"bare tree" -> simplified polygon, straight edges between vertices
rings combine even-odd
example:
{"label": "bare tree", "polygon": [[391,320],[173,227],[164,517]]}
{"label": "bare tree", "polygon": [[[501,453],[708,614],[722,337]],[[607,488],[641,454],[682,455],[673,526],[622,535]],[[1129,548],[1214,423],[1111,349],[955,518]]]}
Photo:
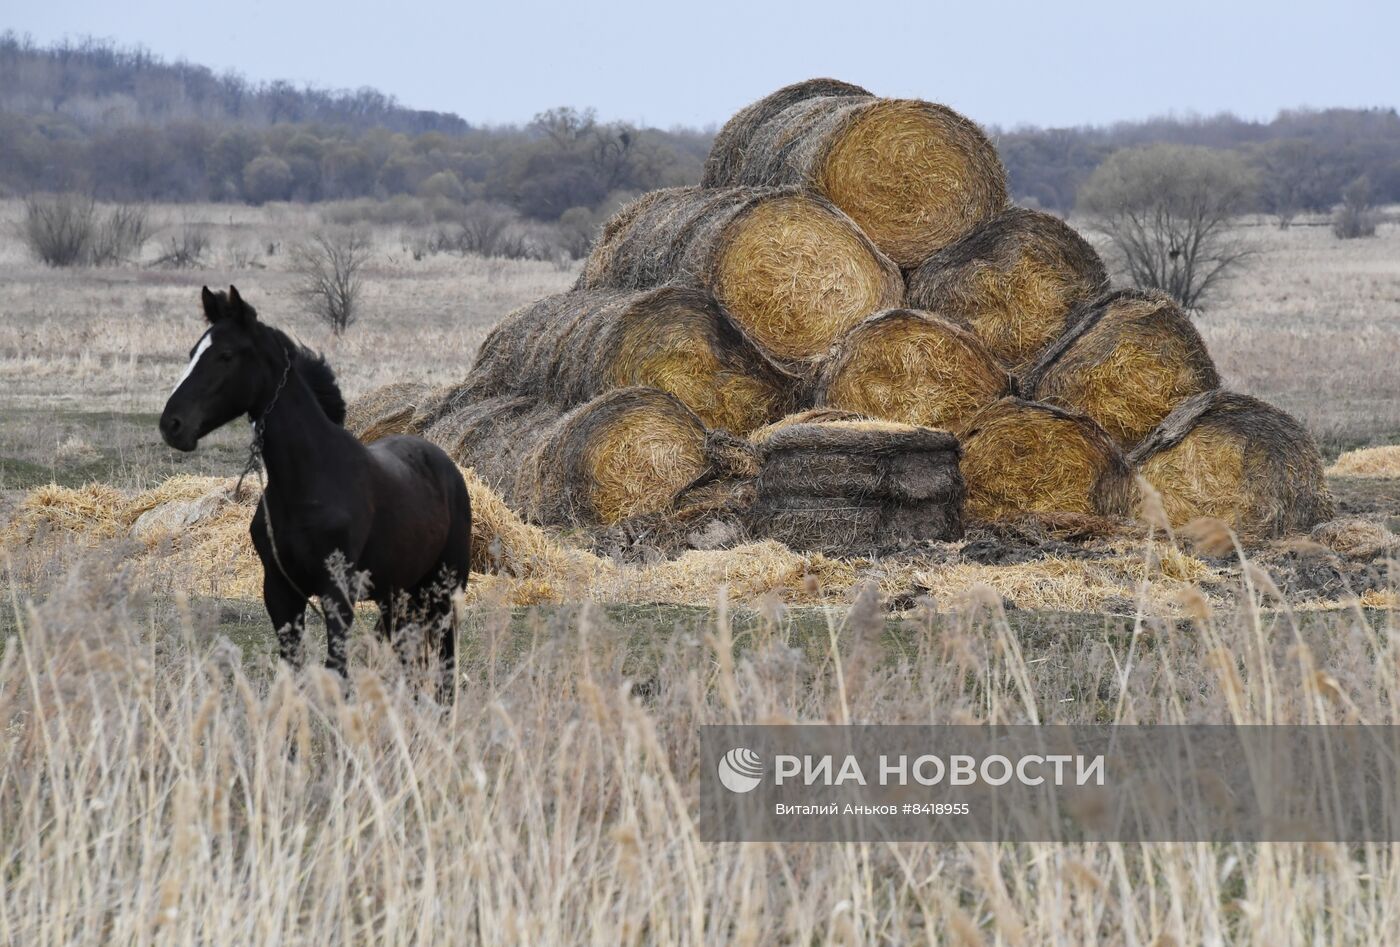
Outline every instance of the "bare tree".
{"label": "bare tree", "polygon": [[1261,144],[1252,152],[1252,162],[1259,172],[1259,196],[1261,208],[1275,216],[1280,229],[1287,229],[1299,213],[1310,205],[1323,185],[1321,169],[1328,164],[1316,144],[1307,140],[1281,139]]}
{"label": "bare tree", "polygon": [[367,235],[360,231],[318,232],[307,242],[293,248],[293,267],[301,279],[294,291],[306,311],[328,324],[336,335],[342,334],[359,316],[359,300],[363,286],[361,271],[370,256],[370,242]]}
{"label": "bare tree", "polygon": [[1254,190],[1254,176],[1244,159],[1233,153],[1192,146],[1156,145],[1114,152],[1091,176],[1078,193],[1079,208],[1109,237],[1120,266],[1138,287],[1165,290],[1187,309],[1200,309],[1203,301],[1249,253],[1232,234],[1232,220],[1246,209]]}

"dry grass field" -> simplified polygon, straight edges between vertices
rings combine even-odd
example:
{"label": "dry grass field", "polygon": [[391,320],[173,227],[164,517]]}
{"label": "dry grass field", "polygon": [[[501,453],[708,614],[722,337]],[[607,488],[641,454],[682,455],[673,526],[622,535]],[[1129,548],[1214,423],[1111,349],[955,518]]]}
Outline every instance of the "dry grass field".
{"label": "dry grass field", "polygon": [[[289,249],[321,225],[314,209],[292,206],[155,208],[167,232],[196,223],[212,238],[206,267],[50,270],[29,260],[11,231],[19,206],[0,202],[0,530],[33,488],[100,483],[34,515],[27,546],[0,551],[7,603],[0,610],[0,943],[29,944],[672,944],[1384,944],[1400,924],[1400,848],[1382,844],[706,845],[697,829],[698,725],[737,722],[1024,723],[1390,723],[1400,719],[1400,662],[1391,607],[1396,590],[1377,587],[1326,612],[1297,609],[1277,562],[1304,576],[1317,543],[1273,549],[1268,567],[1192,558],[1164,540],[1127,539],[1112,559],[1082,561],[1062,542],[1036,561],[942,567],[912,576],[877,561],[859,567],[792,555],[744,592],[743,556],[706,552],[692,574],[711,578],[711,608],[673,606],[664,569],[640,574],[591,556],[611,603],[509,609],[487,576],[464,621],[461,690],[452,710],[431,703],[369,634],[355,637],[349,694],[318,668],[296,676],[277,666],[258,602],[190,582],[165,538],[147,545],[116,520],[73,539],[57,528],[84,497],[132,498],[178,474],[230,476],[243,466],[246,431],[230,426],[187,457],[161,445],[154,421],[201,328],[198,287],[235,284],[263,315],[328,354],[350,398],[390,380],[457,381],[492,323],[516,306],[572,284],[572,266],[439,255],[414,259],[415,233],[376,227],[362,319],[340,339],[296,310]],[[1246,227],[1255,257],[1198,321],[1227,385],[1275,402],[1304,420],[1330,459],[1346,448],[1400,444],[1400,226],[1390,222],[1372,240],[1337,241],[1325,226]],[[1377,451],[1338,469],[1342,499],[1400,512],[1400,461]],[[1395,541],[1380,525],[1344,540],[1383,564]],[[820,572],[838,572],[849,594],[825,595]],[[234,558],[233,545],[198,554]]]}

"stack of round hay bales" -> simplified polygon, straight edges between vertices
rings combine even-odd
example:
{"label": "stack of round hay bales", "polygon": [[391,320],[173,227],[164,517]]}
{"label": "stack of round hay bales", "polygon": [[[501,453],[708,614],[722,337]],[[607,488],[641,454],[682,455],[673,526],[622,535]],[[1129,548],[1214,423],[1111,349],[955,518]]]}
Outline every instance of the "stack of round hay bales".
{"label": "stack of round hay bales", "polygon": [[993,355],[1009,368],[1020,368],[1032,362],[1069,328],[1072,311],[1106,291],[1109,282],[1103,263],[1092,247],[1068,225],[1051,215],[1022,208],[1011,208],[972,230],[959,241],[931,256],[909,274],[907,301],[910,306],[934,312],[973,331]]}
{"label": "stack of round hay bales", "polygon": [[1330,510],[1317,451],[1296,421],[1257,401],[1223,393],[1206,347],[1187,315],[1164,294],[1109,290],[1104,263],[1079,233],[1051,215],[1007,206],[1004,170],[989,140],[972,122],[938,104],[877,98],[860,87],[824,78],[786,87],[737,113],[716,138],[700,186],[658,190],[627,205],[606,224],[572,292],[543,299],[512,314],[489,335],[465,381],[450,390],[392,385],[353,404],[349,425],[367,439],[403,430],[422,433],[446,448],[531,519],[548,524],[606,524],[641,515],[672,517],[684,509],[752,495],[752,527],[801,548],[869,552],[959,533],[965,492],[968,516],[993,521],[1028,514],[1131,515],[1136,491],[1132,460],[1161,494],[1173,521],[1215,515],[1251,538],[1311,526]]}
{"label": "stack of round hay bales", "polygon": [[707,427],[745,434],[784,415],[792,406],[794,380],[756,349],[708,292],[687,287],[669,286],[647,291],[581,290],[548,297],[514,312],[494,328],[483,343],[469,378],[470,389],[478,395],[526,394],[556,405],[576,406],[616,388],[643,386],[669,392],[691,409]]}
{"label": "stack of round hay bales", "polygon": [[855,85],[821,78],[786,87],[740,111],[719,131],[701,178],[704,187],[795,185],[817,191],[848,214],[871,239],[901,267],[912,268],[1003,208],[1006,202],[1005,172],[992,144],[975,124],[945,106],[917,100],[882,99]]}
{"label": "stack of round hay bales", "polygon": [[1011,377],[969,331],[928,313],[907,309],[897,309],[875,314],[846,334],[823,365],[815,391],[815,404],[852,411],[865,416],[959,432],[980,410],[1011,393]]}
{"label": "stack of round hay bales", "polygon": [[959,450],[957,439],[946,432],[887,422],[841,419],[779,424],[753,438],[761,457],[755,502],[748,515],[751,530],[798,548],[837,554],[869,554],[904,547],[926,540],[961,537],[964,482],[958,466]]}
{"label": "stack of round hay bales", "polygon": [[1070,513],[1114,517],[1128,516],[1135,496],[1133,471],[1114,441],[1093,420],[1084,415],[1050,405],[1008,397],[988,407],[970,421],[962,437],[963,458],[962,471],[967,483],[967,505],[969,517],[990,521],[1014,518],[1025,513]]}
{"label": "stack of round hay bales", "polygon": [[1165,293],[1122,290],[1104,296],[1082,313],[1075,325],[1023,376],[1023,388],[1030,397],[1076,409],[1094,419],[1126,450],[1136,445],[1185,399],[1219,387],[1219,378],[1206,346],[1188,316]]}
{"label": "stack of round hay bales", "polygon": [[676,282],[706,288],[759,347],[774,357],[800,364],[823,354],[839,336],[873,312],[900,304],[904,286],[898,269],[847,216],[818,195],[796,189],[734,188],[715,190],[687,187],[652,192],[622,209],[606,224],[575,288],[645,289]]}
{"label": "stack of round hay bales", "polygon": [[1218,389],[1184,400],[1129,457],[1160,495],[1167,517],[1175,526],[1203,516],[1219,519],[1245,539],[1253,541],[1305,530],[1334,515],[1334,506],[1324,478],[1321,458],[1310,435],[1294,418],[1259,399]]}

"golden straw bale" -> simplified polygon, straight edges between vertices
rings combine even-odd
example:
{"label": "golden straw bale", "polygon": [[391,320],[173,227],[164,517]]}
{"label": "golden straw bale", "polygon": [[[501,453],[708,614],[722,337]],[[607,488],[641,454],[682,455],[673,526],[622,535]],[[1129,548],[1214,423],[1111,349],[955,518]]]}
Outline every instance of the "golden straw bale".
{"label": "golden straw bale", "polygon": [[1201,517],[1216,518],[1250,542],[1307,530],[1332,516],[1335,508],[1324,478],[1321,458],[1310,435],[1294,418],[1268,404],[1248,396],[1217,389],[1184,400],[1129,457],[1161,497],[1162,505],[1173,527]]}
{"label": "golden straw bale", "polygon": [[708,191],[692,187],[652,192],[620,211],[606,227],[587,262],[575,289],[645,289],[676,282],[706,288],[760,348],[772,356],[799,365],[824,353],[835,340],[872,312],[898,305],[904,294],[898,267],[882,254],[847,216],[818,195],[795,189],[735,188]]}
{"label": "golden straw bale", "polygon": [[650,386],[671,393],[693,410],[708,427],[744,434],[783,415],[791,406],[795,381],[756,348],[707,291],[685,287],[669,286],[646,291],[580,290],[548,297],[512,313],[489,333],[463,386],[471,396],[525,395],[571,408],[615,388]]}
{"label": "golden straw bale", "polygon": [[1011,377],[970,332],[926,312],[895,308],[872,316],[845,335],[822,368],[815,395],[816,404],[857,412],[865,416],[958,432],[979,411],[1011,392]]}
{"label": "golden straw bale", "polygon": [[962,437],[962,471],[967,483],[967,511],[970,518],[987,521],[1013,519],[1024,513],[1071,513],[1101,516],[1128,516],[1134,492],[1133,473],[1116,444],[1091,418],[1058,407],[1011,397],[995,402],[970,421]]}
{"label": "golden straw bale", "polygon": [[514,507],[519,508],[519,498],[516,494],[517,478],[528,456],[545,432],[564,415],[564,409],[528,396],[507,396],[470,400],[455,390],[452,395],[435,406],[421,431],[422,436],[443,448],[459,465],[473,468],[480,478]]}
{"label": "golden straw bale", "polygon": [[699,419],[674,396],[654,389],[635,387],[613,391],[571,411],[533,437],[531,447],[521,461],[514,492],[517,507],[536,522],[567,524],[614,523],[625,518],[665,510],[679,493],[702,476],[711,465],[706,453],[706,431]]}
{"label": "golden straw bale", "polygon": [[1023,378],[1022,387],[1028,397],[1082,411],[1103,427],[1126,450],[1136,445],[1185,399],[1219,387],[1218,375],[1204,343],[1188,316],[1164,293],[1122,289],[1100,299],[1084,312],[1071,330],[1039,359]]}
{"label": "golden straw bale", "polygon": [[956,243],[931,256],[908,275],[907,305],[927,310],[971,329],[994,356],[1010,369],[1028,365],[1066,331],[1075,308],[1096,298],[1108,288],[1108,277],[1098,254],[1077,232],[1053,215],[1014,207],[979,225]]}
{"label": "golden straw bale", "polygon": [[813,188],[843,210],[900,266],[913,267],[1002,209],[1006,202],[1005,172],[992,144],[975,124],[947,107],[918,100],[880,99],[860,88],[831,80],[813,80],[780,90],[739,112],[715,138],[701,183],[710,189],[740,185],[791,185]]}

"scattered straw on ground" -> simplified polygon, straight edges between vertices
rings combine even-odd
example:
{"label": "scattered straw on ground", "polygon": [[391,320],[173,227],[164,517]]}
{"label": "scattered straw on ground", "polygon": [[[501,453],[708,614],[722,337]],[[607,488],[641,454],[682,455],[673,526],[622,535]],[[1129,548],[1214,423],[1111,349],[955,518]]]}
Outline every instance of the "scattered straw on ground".
{"label": "scattered straw on ground", "polygon": [[1155,557],[1139,553],[1089,560],[1050,556],[1019,564],[992,566],[966,563],[937,567],[917,573],[917,586],[938,601],[951,603],[978,586],[990,589],[1019,608],[1079,612],[1132,611],[1140,604],[1148,613],[1175,614],[1181,592],[1211,574],[1205,563],[1176,553],[1165,569]]}
{"label": "scattered straw on ground", "polygon": [[1392,445],[1348,451],[1340,455],[1334,464],[1327,468],[1325,472],[1327,476],[1384,479],[1400,478],[1400,446]]}
{"label": "scattered straw on ground", "polygon": [[[981,565],[957,560],[958,544],[946,544],[934,562],[915,557],[871,561],[798,553],[774,541],[749,543],[725,550],[689,552],[675,559],[651,565],[625,565],[572,546],[556,533],[526,524],[469,470],[464,471],[474,503],[474,570],[468,601],[520,605],[591,601],[606,603],[713,605],[723,587],[734,604],[756,606],[775,601],[796,605],[845,604],[861,584],[874,581],[887,598],[927,594],[945,608],[971,596],[990,594],[1024,609],[1131,612],[1140,602],[1148,614],[1172,615],[1190,613],[1183,603],[1216,601],[1197,585],[1218,589],[1228,574],[1165,543],[1116,539],[1094,547],[1098,552],[1085,558],[1051,556],[1011,565]],[[262,571],[247,535],[256,495],[251,489],[238,501],[231,496],[232,479],[181,477],[133,497],[101,486],[37,489],[28,496],[0,537],[19,556],[27,549],[44,559],[64,545],[121,549],[122,563],[144,587],[255,601],[259,599]],[[1392,547],[1396,537],[1372,523],[1335,521],[1312,538],[1343,555],[1378,556]],[[124,540],[143,513],[194,503],[204,504],[201,519],[163,535],[152,533],[143,541]],[[1393,592],[1368,591],[1360,603],[1368,607],[1395,607]],[[1350,601],[1302,602],[1298,608],[1346,608]]]}

